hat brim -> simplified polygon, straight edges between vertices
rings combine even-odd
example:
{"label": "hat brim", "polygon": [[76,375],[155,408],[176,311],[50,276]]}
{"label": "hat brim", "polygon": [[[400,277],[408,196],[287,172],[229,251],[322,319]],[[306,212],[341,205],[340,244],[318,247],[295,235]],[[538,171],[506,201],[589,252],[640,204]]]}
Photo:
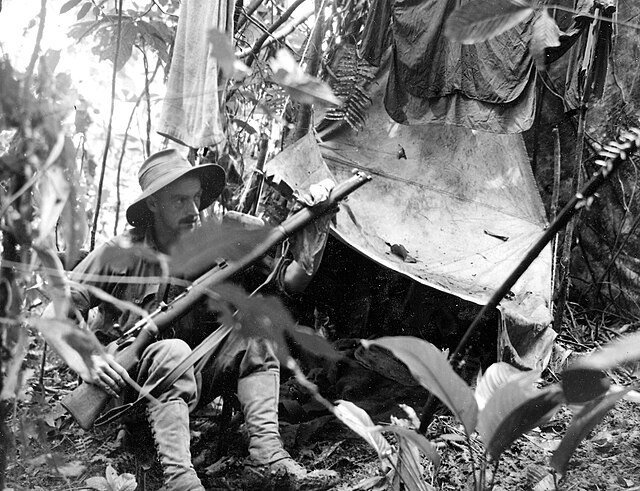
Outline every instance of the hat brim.
{"label": "hat brim", "polygon": [[211,205],[220,194],[224,188],[226,183],[226,175],[224,169],[220,166],[216,164],[205,164],[166,175],[164,179],[160,179],[151,185],[140,195],[135,200],[128,208],[126,212],[126,217],[129,224],[134,227],[147,226],[151,221],[153,216],[146,203],[146,199],[158,191],[180,178],[191,175],[200,179],[202,189],[202,193],[199,210],[201,211]]}

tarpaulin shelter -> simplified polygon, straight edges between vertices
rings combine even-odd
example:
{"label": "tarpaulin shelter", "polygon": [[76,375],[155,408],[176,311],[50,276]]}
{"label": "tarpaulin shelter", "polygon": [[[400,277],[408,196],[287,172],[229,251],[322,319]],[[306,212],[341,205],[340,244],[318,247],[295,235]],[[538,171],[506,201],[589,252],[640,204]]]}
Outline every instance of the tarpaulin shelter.
{"label": "tarpaulin shelter", "polygon": [[[373,261],[425,285],[476,304],[484,304],[542,233],[547,223],[543,206],[531,172],[528,157],[521,135],[478,132],[462,127],[443,125],[403,126],[391,120],[383,106],[384,77],[380,77],[370,88],[373,105],[368,112],[366,126],[359,131],[347,127],[327,141],[318,144],[311,134],[289,147],[265,166],[266,175],[287,181],[290,186],[302,188],[331,174],[337,182],[346,179],[354,168],[368,172],[374,179],[351,196],[339,214],[333,232],[335,236]],[[511,295],[500,304],[501,324],[499,339],[499,356],[517,365],[528,367],[542,366],[546,363],[555,334],[549,327],[552,280],[552,253],[548,246],[513,288]],[[393,252],[403,248],[409,253],[409,259]]]}

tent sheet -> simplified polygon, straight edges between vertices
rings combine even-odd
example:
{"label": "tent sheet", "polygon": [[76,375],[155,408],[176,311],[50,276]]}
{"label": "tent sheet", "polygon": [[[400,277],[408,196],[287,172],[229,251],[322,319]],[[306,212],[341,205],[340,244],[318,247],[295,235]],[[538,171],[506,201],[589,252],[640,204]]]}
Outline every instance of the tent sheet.
{"label": "tent sheet", "polygon": [[[267,174],[277,174],[293,187],[304,188],[330,172],[338,182],[348,179],[353,167],[368,172],[374,179],[351,195],[341,206],[334,232],[340,239],[374,261],[426,285],[478,304],[485,304],[495,289],[500,286],[543,232],[547,223],[543,205],[536,187],[522,138],[519,134],[497,134],[473,131],[462,127],[440,125],[402,126],[389,119],[379,96],[369,112],[366,128],[358,132],[348,129],[318,146],[311,135],[291,146],[265,166]],[[546,365],[554,337],[551,328],[550,300],[552,285],[552,254],[549,245],[519,280],[500,306],[502,325],[499,341],[499,358],[527,368]],[[411,257],[404,259],[393,251],[403,247]],[[320,151],[327,168],[319,171]]]}

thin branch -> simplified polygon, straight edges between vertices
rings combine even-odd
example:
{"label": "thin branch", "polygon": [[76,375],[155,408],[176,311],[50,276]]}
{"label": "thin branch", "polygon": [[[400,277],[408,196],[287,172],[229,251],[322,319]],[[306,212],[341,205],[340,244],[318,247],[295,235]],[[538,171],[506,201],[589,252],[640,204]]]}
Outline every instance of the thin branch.
{"label": "thin branch", "polygon": [[243,9],[243,13],[244,17],[240,18],[238,21],[236,29],[238,30],[242,28],[251,17],[254,12],[259,8],[263,1],[264,0],[255,0],[245,9]]}
{"label": "thin branch", "polygon": [[31,80],[37,59],[39,55],[41,42],[42,40],[46,16],[46,0],[41,0],[41,7],[39,15],[40,20],[34,48],[29,64],[26,71],[23,88],[23,101],[30,100],[27,96]]}
{"label": "thin branch", "polygon": [[153,2],[160,11],[161,12],[166,15],[171,16],[169,17],[179,18],[179,15],[169,13],[159,4],[157,0],[152,0]]}
{"label": "thin branch", "polygon": [[111,89],[111,98],[110,111],[102,163],[100,178],[98,187],[95,211],[91,235],[90,250],[93,250],[95,246],[95,238],[97,229],[101,203],[108,153],[110,145],[115,101],[117,66],[121,41],[122,25],[122,8],[123,0],[118,0],[118,13],[117,36],[113,66]]}
{"label": "thin branch", "polygon": [[[296,20],[290,24],[286,26],[281,30],[272,34],[265,42],[262,47],[266,47],[276,42],[280,42],[293,32],[302,24],[306,22],[314,13],[310,12],[309,13]],[[243,58],[247,56],[252,52],[252,48],[246,48],[235,54],[237,58]]]}
{"label": "thin branch", "polygon": [[286,22],[299,6],[303,4],[306,0],[296,0],[278,19],[269,29],[269,33],[264,34],[255,42],[250,54],[248,55],[246,63],[249,67],[252,65],[260,50],[269,37],[282,25]]}
{"label": "thin branch", "polygon": [[122,165],[125,153],[129,135],[129,131],[136,111],[144,95],[148,90],[148,86],[152,83],[161,65],[161,61],[159,58],[155,68],[150,78],[148,79],[145,87],[138,97],[133,109],[132,109],[124,135],[121,152],[117,167],[116,186],[116,193],[117,197],[116,202],[115,220],[114,229],[114,235],[117,235],[117,231],[119,223],[119,216],[121,203],[120,184]]}

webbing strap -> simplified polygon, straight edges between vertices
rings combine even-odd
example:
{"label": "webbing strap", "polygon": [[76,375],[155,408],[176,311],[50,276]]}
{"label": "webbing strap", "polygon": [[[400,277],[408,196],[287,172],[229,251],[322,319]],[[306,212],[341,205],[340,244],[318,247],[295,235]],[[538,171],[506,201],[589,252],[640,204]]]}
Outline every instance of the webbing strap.
{"label": "webbing strap", "polygon": [[215,354],[234,327],[223,324],[211,333],[197,346],[157,384],[145,393],[140,393],[136,401],[119,406],[108,411],[95,420],[94,426],[98,426],[107,424],[121,417],[149,397],[157,397],[174,384],[187,370],[201,359],[205,357],[208,359]]}

